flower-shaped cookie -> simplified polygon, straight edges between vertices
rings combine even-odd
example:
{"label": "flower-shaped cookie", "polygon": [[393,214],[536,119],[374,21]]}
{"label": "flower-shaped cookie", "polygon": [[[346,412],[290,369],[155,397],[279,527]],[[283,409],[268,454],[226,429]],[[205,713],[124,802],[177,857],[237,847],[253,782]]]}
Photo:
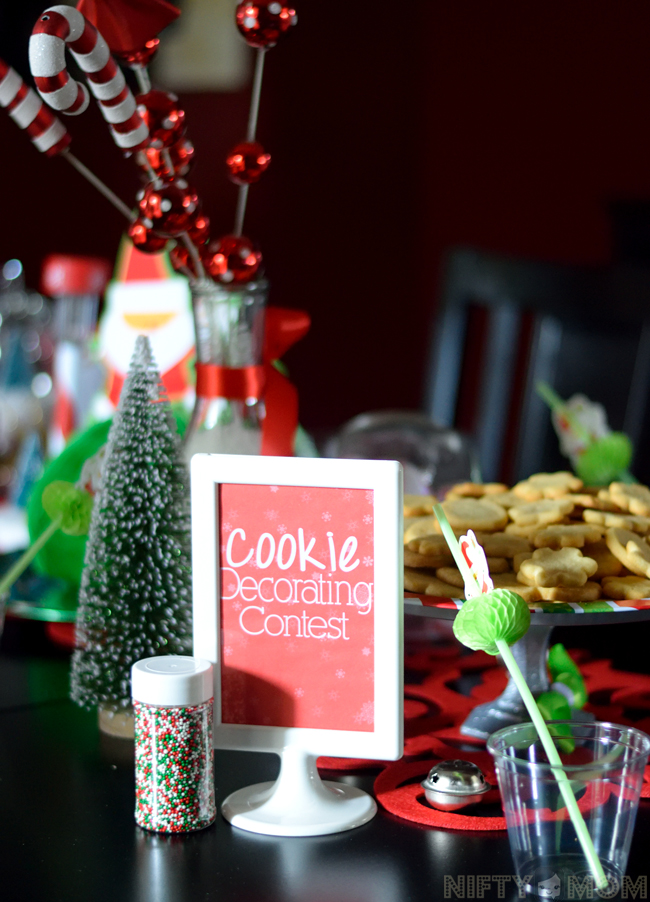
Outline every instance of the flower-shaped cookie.
{"label": "flower-shaped cookie", "polygon": [[547,588],[560,586],[569,588],[584,586],[589,576],[593,575],[597,569],[596,561],[583,555],[578,548],[562,548],[558,550],[554,550],[547,548],[540,548],[533,553],[532,557],[522,562],[517,578],[521,583]]}
{"label": "flower-shaped cookie", "polygon": [[617,505],[632,514],[643,516],[650,516],[650,489],[642,485],[614,482],[609,485],[609,492],[612,499]]}
{"label": "flower-shaped cookie", "polygon": [[560,499],[543,499],[510,508],[510,516],[517,526],[543,526],[562,521],[564,517],[571,513],[574,506],[571,501]]}
{"label": "flower-shaped cookie", "polygon": [[578,492],[583,486],[583,481],[566,470],[552,473],[538,473],[517,484],[513,490],[516,495],[528,501],[535,501],[544,498],[551,499],[561,497],[571,492]]}
{"label": "flower-shaped cookie", "polygon": [[606,534],[606,541],[609,549],[627,569],[633,573],[650,579],[650,546],[642,537],[628,530],[617,528],[609,528]]}

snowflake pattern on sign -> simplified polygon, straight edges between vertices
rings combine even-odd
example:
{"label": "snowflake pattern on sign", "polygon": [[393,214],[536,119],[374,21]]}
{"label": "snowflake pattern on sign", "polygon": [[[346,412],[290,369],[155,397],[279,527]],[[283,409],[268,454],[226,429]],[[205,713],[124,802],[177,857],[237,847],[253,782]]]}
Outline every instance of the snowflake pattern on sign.
{"label": "snowflake pattern on sign", "polygon": [[289,486],[221,485],[218,489],[221,555],[221,642],[230,652],[221,658],[222,694],[222,722],[227,723],[374,732],[373,698],[374,694],[374,492],[370,490]]}
{"label": "snowflake pattern on sign", "polygon": [[374,723],[374,705],[373,701],[366,701],[355,715],[355,721],[360,724]]}

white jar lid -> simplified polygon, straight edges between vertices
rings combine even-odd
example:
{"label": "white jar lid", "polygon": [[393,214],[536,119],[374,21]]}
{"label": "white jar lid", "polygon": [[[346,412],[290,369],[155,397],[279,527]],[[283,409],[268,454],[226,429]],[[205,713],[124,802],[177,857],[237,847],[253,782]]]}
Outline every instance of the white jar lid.
{"label": "white jar lid", "polygon": [[132,666],[132,698],[141,703],[163,706],[196,705],[207,701],[213,697],[213,665],[205,659],[189,656],[169,656],[152,657],[138,661]]}

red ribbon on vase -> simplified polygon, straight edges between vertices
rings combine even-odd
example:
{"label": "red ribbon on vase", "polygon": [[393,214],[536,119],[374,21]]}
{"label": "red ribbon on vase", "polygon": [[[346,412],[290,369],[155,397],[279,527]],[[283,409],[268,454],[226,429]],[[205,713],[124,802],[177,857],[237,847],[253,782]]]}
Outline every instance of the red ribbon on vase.
{"label": "red ribbon on vase", "polygon": [[310,326],[310,318],[307,312],[276,307],[267,307],[265,315],[264,344],[261,365],[239,368],[231,368],[214,364],[196,363],[196,392],[198,397],[208,398],[223,397],[232,400],[263,399],[265,404],[265,416],[262,422],[262,455],[283,456],[293,456],[293,444],[298,422],[298,394],[294,385],[273,365],[288,349],[306,334]]}

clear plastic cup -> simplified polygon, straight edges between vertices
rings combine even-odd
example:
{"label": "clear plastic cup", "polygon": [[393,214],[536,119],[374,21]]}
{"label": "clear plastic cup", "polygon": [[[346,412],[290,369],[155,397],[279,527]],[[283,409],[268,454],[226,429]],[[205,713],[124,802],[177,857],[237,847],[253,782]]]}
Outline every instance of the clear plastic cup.
{"label": "clear plastic cup", "polygon": [[[494,757],[520,896],[532,899],[587,899],[604,897],[597,893],[595,880],[584,855],[547,758],[532,723],[523,723],[502,729],[490,736],[487,747]],[[650,748],[650,737],[635,728],[608,723],[557,722],[550,725],[555,742],[601,864],[610,882],[606,897],[612,898],[623,884],[645,768]]]}

